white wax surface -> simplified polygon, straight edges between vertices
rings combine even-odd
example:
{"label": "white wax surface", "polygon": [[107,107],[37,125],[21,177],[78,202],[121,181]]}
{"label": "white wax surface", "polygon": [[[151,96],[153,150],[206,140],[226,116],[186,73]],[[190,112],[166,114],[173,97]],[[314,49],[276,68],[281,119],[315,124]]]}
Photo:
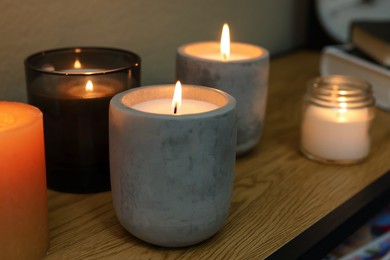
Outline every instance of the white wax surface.
{"label": "white wax surface", "polygon": [[202,59],[217,61],[225,62],[240,61],[244,61],[261,58],[266,52],[260,47],[253,45],[243,43],[233,42],[230,45],[230,55],[226,60],[222,55],[220,51],[220,42],[198,42],[196,43],[191,43],[183,46],[179,48],[179,52],[183,54]]}
{"label": "white wax surface", "polygon": [[[172,99],[154,99],[149,101],[141,102],[130,107],[132,108],[141,111],[150,113],[161,114],[174,115],[174,110],[172,107]],[[207,102],[198,100],[188,99],[183,99],[181,105],[176,114],[177,115],[181,115],[201,113],[213,110],[218,108],[218,106],[214,104]]]}
{"label": "white wax surface", "polygon": [[302,125],[302,132],[301,141],[302,146],[306,151],[323,159],[336,160],[357,160],[365,157],[369,151],[370,141],[369,134],[370,116],[368,108],[352,109],[342,112],[336,109],[325,108],[311,105],[306,109]]}
{"label": "white wax surface", "polygon": [[224,61],[228,62],[229,61],[233,61],[244,60],[250,58],[250,56],[246,55],[237,54],[231,53],[229,57],[230,58],[224,59],[223,56],[219,53],[201,53],[196,56],[206,59],[220,61]]}

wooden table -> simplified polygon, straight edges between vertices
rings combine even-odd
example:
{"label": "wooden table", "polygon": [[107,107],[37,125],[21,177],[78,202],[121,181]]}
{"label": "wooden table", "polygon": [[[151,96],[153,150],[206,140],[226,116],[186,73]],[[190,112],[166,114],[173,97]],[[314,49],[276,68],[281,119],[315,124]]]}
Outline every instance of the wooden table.
{"label": "wooden table", "polygon": [[[307,81],[318,75],[319,59],[319,52],[300,51],[273,59],[271,63],[268,103],[264,130],[262,140],[251,153],[237,159],[235,183],[230,213],[224,228],[210,239],[198,245],[186,248],[176,249],[159,248],[145,243],[135,238],[121,227],[114,213],[110,192],[82,195],[49,191],[49,208],[50,248],[47,259],[94,259],[98,258],[127,259],[262,259],[276,252],[276,258],[284,256],[280,252],[291,254],[288,259],[292,258],[322,239],[337,221],[328,221],[328,227],[318,226],[321,222],[361,191],[365,191],[366,187],[384,175],[390,167],[390,114],[378,109],[372,130],[373,142],[369,158],[363,163],[351,166],[326,165],[308,160],[299,151],[299,133],[302,99]],[[388,178],[381,181],[382,187],[362,196],[368,200],[377,195],[374,193],[390,186]],[[294,243],[302,248],[290,251]],[[304,237],[307,233],[312,233],[312,238]],[[307,241],[298,241],[301,237]],[[349,207],[353,211],[357,208]]]}

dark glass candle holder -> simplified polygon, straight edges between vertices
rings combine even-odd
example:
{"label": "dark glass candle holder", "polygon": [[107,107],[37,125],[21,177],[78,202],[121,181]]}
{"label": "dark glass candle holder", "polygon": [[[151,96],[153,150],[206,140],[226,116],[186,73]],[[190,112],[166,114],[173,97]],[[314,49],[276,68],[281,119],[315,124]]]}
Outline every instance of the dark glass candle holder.
{"label": "dark glass candle holder", "polygon": [[29,103],[41,109],[44,116],[44,123],[47,176],[48,187],[55,190],[67,192],[86,193],[110,190],[108,132],[108,108],[111,97],[120,92],[140,85],[140,57],[136,54],[128,51],[110,48],[82,47],[50,50],[30,55],[24,62]]}

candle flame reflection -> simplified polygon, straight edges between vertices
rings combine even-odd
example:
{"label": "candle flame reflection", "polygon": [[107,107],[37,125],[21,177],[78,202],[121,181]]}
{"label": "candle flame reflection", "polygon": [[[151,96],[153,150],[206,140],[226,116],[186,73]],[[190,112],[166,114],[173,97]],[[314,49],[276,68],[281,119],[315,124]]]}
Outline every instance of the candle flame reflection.
{"label": "candle flame reflection", "polygon": [[81,64],[79,60],[77,58],[74,63],[74,68],[76,69],[80,69],[81,68]]}
{"label": "candle flame reflection", "polygon": [[340,106],[339,111],[341,113],[345,113],[347,110],[347,103],[340,103],[339,106]]}
{"label": "candle flame reflection", "polygon": [[229,28],[227,23],[226,22],[223,26],[222,33],[221,37],[220,50],[223,60],[227,60],[230,56],[230,37]]}
{"label": "candle flame reflection", "polygon": [[85,88],[86,92],[92,92],[93,90],[93,84],[91,80],[88,80],[88,81]]}
{"label": "candle flame reflection", "polygon": [[177,81],[176,84],[172,101],[172,107],[174,110],[174,112],[172,113],[177,114],[178,112],[179,107],[180,109],[182,98],[182,89],[180,81]]}
{"label": "candle flame reflection", "polygon": [[347,101],[346,97],[339,97],[338,100],[340,103],[339,102],[339,107],[337,112],[338,120],[343,121],[347,120],[346,119],[346,114],[348,110],[347,108],[348,106],[346,102]]}
{"label": "candle flame reflection", "polygon": [[338,98],[339,106],[340,107],[338,111],[339,111],[340,114],[342,114],[346,113],[347,109],[348,106],[346,102],[347,102],[347,98],[343,95],[346,95],[347,93],[347,91],[341,90],[337,93],[342,96]]}

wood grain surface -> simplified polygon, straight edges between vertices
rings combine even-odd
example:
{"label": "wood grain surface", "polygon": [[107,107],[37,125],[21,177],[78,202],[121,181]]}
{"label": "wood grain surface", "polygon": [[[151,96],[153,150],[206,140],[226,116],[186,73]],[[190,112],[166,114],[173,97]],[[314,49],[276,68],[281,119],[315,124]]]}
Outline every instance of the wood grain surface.
{"label": "wood grain surface", "polygon": [[308,160],[299,151],[299,137],[302,100],[307,81],[312,78],[318,76],[319,52],[299,51],[272,60],[266,118],[262,140],[251,153],[238,158],[236,162],[235,183],[230,213],[224,228],[210,239],[197,245],[185,248],[171,249],[156,247],[138,240],[121,227],[114,213],[110,192],[84,195],[64,193],[49,191],[49,208],[50,248],[46,259],[264,259],[317,222],[385,173],[390,167],[390,114],[377,109],[372,131],[373,141],[369,158],[361,164],[349,166],[326,165]]}

